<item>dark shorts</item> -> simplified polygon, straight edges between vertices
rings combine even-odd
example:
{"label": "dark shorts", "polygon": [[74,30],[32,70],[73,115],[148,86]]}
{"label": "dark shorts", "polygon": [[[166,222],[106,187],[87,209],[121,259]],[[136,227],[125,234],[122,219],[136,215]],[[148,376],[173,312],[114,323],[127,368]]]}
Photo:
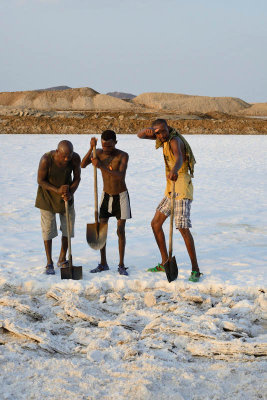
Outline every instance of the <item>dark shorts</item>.
{"label": "dark shorts", "polygon": [[132,218],[130,205],[130,201],[128,191],[126,191],[116,195],[112,196],[104,192],[102,194],[100,208],[99,218],[103,218],[105,219],[116,216],[117,220],[124,219],[128,219]]}

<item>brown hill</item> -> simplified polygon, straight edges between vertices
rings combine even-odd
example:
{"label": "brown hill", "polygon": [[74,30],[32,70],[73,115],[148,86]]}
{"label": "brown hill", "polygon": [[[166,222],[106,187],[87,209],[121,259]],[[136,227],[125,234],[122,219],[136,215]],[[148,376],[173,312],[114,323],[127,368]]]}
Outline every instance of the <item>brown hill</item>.
{"label": "brown hill", "polygon": [[41,110],[47,110],[51,111],[58,110],[118,110],[120,109],[125,110],[132,109],[133,105],[122,100],[109,96],[100,94],[91,88],[83,87],[85,88],[69,89],[63,90],[33,91],[11,92],[4,92],[0,93],[0,105],[15,108],[20,108],[24,109],[27,108]]}
{"label": "brown hill", "polygon": [[240,110],[238,113],[238,115],[257,116],[266,116],[267,118],[267,103],[254,103],[256,104],[252,104],[248,109]]}
{"label": "brown hill", "polygon": [[198,96],[170,93],[152,93],[144,93],[134,98],[132,102],[139,105],[143,105],[150,108],[161,110],[174,110],[178,113],[183,113],[194,112],[205,113],[215,111],[227,113],[234,113],[247,108],[251,105],[238,98],[226,97],[218,97]]}

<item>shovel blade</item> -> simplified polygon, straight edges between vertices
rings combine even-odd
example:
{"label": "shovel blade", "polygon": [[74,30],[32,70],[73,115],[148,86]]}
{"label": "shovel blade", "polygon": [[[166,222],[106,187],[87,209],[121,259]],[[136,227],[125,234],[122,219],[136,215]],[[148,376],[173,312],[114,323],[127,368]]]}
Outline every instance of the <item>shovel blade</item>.
{"label": "shovel blade", "polygon": [[107,223],[94,223],[90,224],[87,224],[87,229],[86,236],[89,246],[95,250],[99,250],[103,248],[106,242],[107,235],[108,225]]}
{"label": "shovel blade", "polygon": [[169,282],[171,282],[177,279],[178,275],[178,269],[175,256],[172,257],[172,258],[167,261],[164,265],[165,270],[168,281]]}
{"label": "shovel blade", "polygon": [[61,279],[65,279],[80,280],[82,279],[82,266],[73,266],[71,267],[64,267],[60,268],[61,274]]}

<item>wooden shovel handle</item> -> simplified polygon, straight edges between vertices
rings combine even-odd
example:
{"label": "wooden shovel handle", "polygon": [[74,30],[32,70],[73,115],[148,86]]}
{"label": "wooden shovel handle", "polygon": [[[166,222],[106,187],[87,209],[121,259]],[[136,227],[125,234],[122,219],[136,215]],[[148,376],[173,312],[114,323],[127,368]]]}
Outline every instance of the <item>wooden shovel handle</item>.
{"label": "wooden shovel handle", "polygon": [[71,241],[70,225],[69,208],[69,204],[67,200],[65,200],[66,219],[67,223],[67,230],[68,248],[68,252],[69,266],[72,267],[72,258]]}
{"label": "wooden shovel handle", "polygon": [[171,209],[170,222],[169,239],[169,261],[172,257],[173,243],[173,230],[174,212],[175,192],[175,181],[172,181],[172,185],[171,200]]}
{"label": "wooden shovel handle", "polygon": [[[97,169],[94,165],[94,191],[95,215],[95,222],[98,222],[98,195],[97,178]],[[96,158],[96,146],[93,146],[93,158]]]}

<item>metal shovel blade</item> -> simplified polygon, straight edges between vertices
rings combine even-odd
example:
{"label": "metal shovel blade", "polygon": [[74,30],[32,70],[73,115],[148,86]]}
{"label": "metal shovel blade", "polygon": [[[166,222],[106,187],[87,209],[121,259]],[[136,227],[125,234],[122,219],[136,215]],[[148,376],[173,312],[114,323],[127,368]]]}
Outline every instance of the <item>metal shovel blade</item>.
{"label": "metal shovel blade", "polygon": [[177,279],[178,275],[178,269],[175,256],[172,257],[172,258],[167,261],[164,265],[165,270],[168,282],[171,282]]}
{"label": "metal shovel blade", "polygon": [[86,236],[89,246],[95,250],[99,250],[103,248],[106,242],[107,235],[108,225],[107,223],[102,223],[96,222],[91,224],[87,224],[87,229]]}
{"label": "metal shovel blade", "polygon": [[68,267],[64,267],[60,268],[61,274],[61,279],[65,279],[80,280],[82,279],[82,266],[70,266]]}

